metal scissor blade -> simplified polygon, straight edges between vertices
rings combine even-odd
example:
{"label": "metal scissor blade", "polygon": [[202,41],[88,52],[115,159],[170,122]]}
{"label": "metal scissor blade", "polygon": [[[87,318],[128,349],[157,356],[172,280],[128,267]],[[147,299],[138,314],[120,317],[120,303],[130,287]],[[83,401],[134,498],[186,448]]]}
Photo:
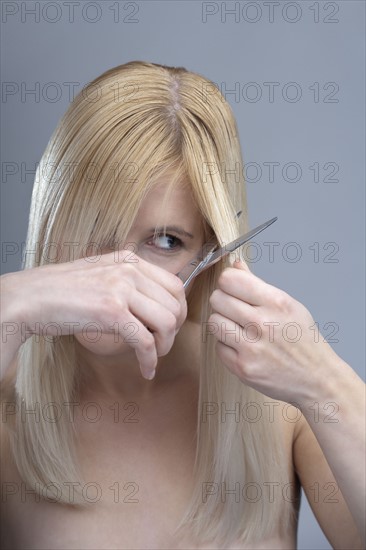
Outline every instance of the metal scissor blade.
{"label": "metal scissor blade", "polygon": [[213,253],[208,260],[208,264],[211,265],[215,263],[222,257],[234,251],[248,241],[253,237],[265,229],[279,218],[275,217],[270,220],[258,226],[252,230],[241,237],[222,247]]}
{"label": "metal scissor blade", "polygon": [[183,282],[185,289],[192,280],[192,279],[208,267],[219,261],[219,260],[235,250],[251,239],[270,225],[279,218],[275,217],[255,228],[237,239],[215,251],[216,245],[212,248],[206,249],[206,255],[202,260],[202,252],[207,244],[202,248],[197,256],[183,268],[180,272],[176,274]]}
{"label": "metal scissor blade", "polygon": [[[211,253],[217,248],[218,244],[216,237],[214,237],[205,243],[193,259],[189,263],[184,266],[180,272],[176,274],[183,282],[185,288],[197,273],[198,275],[198,268],[201,268],[205,261],[206,263],[211,256]],[[239,218],[242,213],[242,209],[236,213],[235,218]]]}

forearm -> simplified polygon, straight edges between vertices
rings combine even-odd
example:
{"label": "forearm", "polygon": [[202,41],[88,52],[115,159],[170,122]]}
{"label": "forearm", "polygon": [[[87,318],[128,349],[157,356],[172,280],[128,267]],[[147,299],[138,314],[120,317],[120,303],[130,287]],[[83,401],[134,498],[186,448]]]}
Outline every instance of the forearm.
{"label": "forearm", "polygon": [[319,389],[313,402],[301,405],[302,411],[316,437],[358,528],[361,537],[365,540],[365,493],[366,489],[365,476],[365,414],[365,384],[347,363],[338,358],[339,362],[328,370],[331,374],[326,385]]}

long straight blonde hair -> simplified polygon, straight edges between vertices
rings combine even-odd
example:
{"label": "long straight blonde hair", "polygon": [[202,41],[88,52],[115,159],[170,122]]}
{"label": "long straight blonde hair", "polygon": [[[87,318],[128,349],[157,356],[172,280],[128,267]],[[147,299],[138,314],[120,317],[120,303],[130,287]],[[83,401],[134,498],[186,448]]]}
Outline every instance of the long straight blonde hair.
{"label": "long straight blonde hair", "polygon": [[[76,96],[57,126],[39,163],[34,185],[26,247],[26,251],[38,249],[40,254],[25,254],[23,270],[54,261],[70,261],[70,248],[60,247],[60,243],[73,243],[74,260],[83,256],[86,243],[98,243],[102,248],[114,242],[124,242],[146,194],[165,172],[174,170],[175,176],[167,188],[167,193],[183,178],[188,181],[208,234],[213,231],[220,245],[230,242],[248,230],[247,208],[242,156],[236,123],[230,107],[214,83],[198,74],[185,69],[138,61],[132,61],[107,71],[91,82]],[[238,380],[220,361],[215,352],[215,337],[206,333],[207,321],[211,311],[209,300],[222,270],[232,264],[229,257],[197,277],[188,299],[188,319],[200,323],[202,328],[194,493],[176,532],[187,532],[199,542],[215,541],[225,547],[238,540],[246,544],[290,528],[297,514],[290,499],[268,497],[270,485],[284,487],[289,482],[280,429],[264,412],[271,400]],[[73,402],[77,397],[77,366],[74,341],[66,336],[50,338],[31,336],[20,348],[15,386],[12,394],[19,411],[9,429],[12,453],[22,479],[41,494],[41,488],[61,485],[65,481],[82,480],[75,443],[76,428],[63,416],[54,422],[43,422],[34,415],[23,423],[21,408]],[[218,414],[202,415],[206,404],[224,406],[227,411],[252,405],[257,411],[256,421],[229,421]],[[88,506],[78,489],[72,503],[63,493],[59,502],[76,506]],[[240,484],[241,498],[222,498],[221,489],[232,490]],[[244,490],[254,489],[257,497],[243,498]],[[203,486],[207,490],[210,496],[203,498]],[[234,216],[240,209],[242,214],[238,221]]]}

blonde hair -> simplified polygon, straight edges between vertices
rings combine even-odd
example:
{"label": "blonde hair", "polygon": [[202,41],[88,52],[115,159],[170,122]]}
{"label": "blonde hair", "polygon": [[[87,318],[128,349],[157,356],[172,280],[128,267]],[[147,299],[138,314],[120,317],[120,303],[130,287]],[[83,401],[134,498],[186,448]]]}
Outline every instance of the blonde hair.
{"label": "blonde hair", "polygon": [[[220,244],[228,243],[248,230],[247,208],[242,156],[236,123],[229,105],[213,82],[184,68],[134,61],[108,70],[85,87],[72,102],[53,133],[38,167],[33,191],[26,250],[49,251],[61,243],[77,243],[74,259],[82,257],[85,243],[97,243],[103,247],[125,241],[143,199],[163,174],[174,173],[166,195],[183,178],[189,183],[192,194],[204,221],[206,234],[212,230]],[[220,361],[215,352],[215,337],[202,334],[194,493],[177,531],[185,530],[201,542],[215,540],[225,547],[240,539],[243,543],[254,542],[281,529],[287,530],[295,518],[293,503],[283,498],[274,502],[264,497],[252,500],[210,497],[204,502],[201,487],[225,487],[231,491],[236,483],[257,485],[265,492],[265,484],[274,483],[284,485],[289,482],[280,431],[276,423],[269,421],[263,413],[257,422],[223,422],[219,414],[208,415],[203,422],[200,412],[207,403],[224,405],[227,410],[252,403],[264,410],[270,399],[239,381]],[[82,479],[75,446],[76,428],[63,416],[56,422],[23,421],[17,413],[10,435],[11,447],[21,477],[34,488]],[[74,342],[65,336],[52,339],[32,336],[20,348],[14,398],[20,407],[38,404],[73,402],[77,396],[77,366]],[[222,270],[232,263],[228,257],[197,277],[188,299],[188,318],[206,327],[211,310],[209,300]],[[53,261],[70,261],[62,249],[53,260],[43,254],[25,256],[23,268],[27,269]],[[74,506],[86,506],[85,501],[77,490]],[[242,214],[238,221],[234,216],[240,209]],[[73,504],[63,496],[59,502]]]}

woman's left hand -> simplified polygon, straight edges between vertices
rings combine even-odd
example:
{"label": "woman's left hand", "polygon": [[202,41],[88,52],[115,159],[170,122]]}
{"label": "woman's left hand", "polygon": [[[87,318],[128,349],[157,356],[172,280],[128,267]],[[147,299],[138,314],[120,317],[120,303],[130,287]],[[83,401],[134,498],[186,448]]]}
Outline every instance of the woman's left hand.
{"label": "woman's left hand", "polygon": [[213,334],[217,340],[216,347],[217,354],[224,364],[243,382],[271,398],[293,403],[302,408],[327,395],[327,389],[330,383],[342,369],[342,361],[320,334],[313,318],[305,306],[283,291],[267,283],[252,273],[243,261],[236,261],[233,267],[225,268],[218,280],[218,288],[211,293],[210,301],[213,311],[208,320],[207,332]]}

